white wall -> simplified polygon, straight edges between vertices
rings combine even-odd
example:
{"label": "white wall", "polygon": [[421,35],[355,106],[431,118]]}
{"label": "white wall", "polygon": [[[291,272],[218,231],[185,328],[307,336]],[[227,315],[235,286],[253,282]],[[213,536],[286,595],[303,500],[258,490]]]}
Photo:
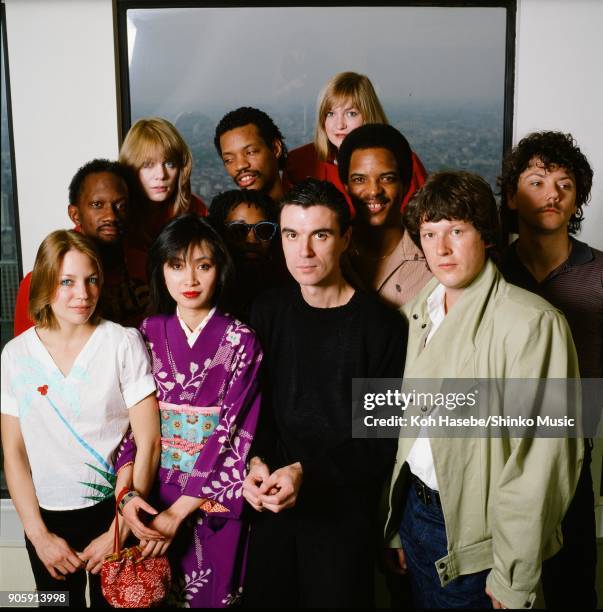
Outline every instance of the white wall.
{"label": "white wall", "polygon": [[116,76],[113,31],[112,0],[5,0],[15,157],[23,263],[25,272],[32,268],[37,247],[47,233],[60,227],[72,227],[65,211],[68,203],[67,188],[71,178],[82,163],[96,157],[116,158],[118,151],[118,134]]}
{"label": "white wall", "polygon": [[515,95],[514,143],[530,132],[537,130],[558,130],[571,133],[589,160],[595,172],[591,201],[585,210],[585,220],[580,238],[603,251],[603,67],[603,2],[599,0],[518,0]]}

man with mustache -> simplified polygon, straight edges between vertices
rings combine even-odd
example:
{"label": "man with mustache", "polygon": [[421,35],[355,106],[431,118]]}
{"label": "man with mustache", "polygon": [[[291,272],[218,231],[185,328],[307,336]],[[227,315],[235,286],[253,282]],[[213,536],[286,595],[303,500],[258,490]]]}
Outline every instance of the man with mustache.
{"label": "man with mustache", "polygon": [[[508,247],[500,269],[508,281],[543,297],[565,314],[577,349],[581,378],[603,378],[603,253],[574,238],[582,223],[584,206],[590,197],[593,173],[591,166],[570,135],[557,132],[536,132],[525,137],[505,158],[500,182],[503,201],[502,216],[508,230],[520,236]],[[585,456],[578,487],[562,524],[564,545],[561,551],[543,565],[543,589],[548,608],[564,609],[568,606],[587,609],[596,609],[595,573],[596,569],[596,535],[593,486],[590,468],[592,440],[585,440]],[[571,590],[563,587],[568,584],[572,585]]]}
{"label": "man with mustache", "polygon": [[[95,159],[82,166],[73,177],[69,187],[69,197],[68,214],[76,230],[93,239],[101,255],[105,280],[101,297],[101,313],[104,318],[125,325],[136,325],[141,321],[148,302],[148,288],[145,278],[145,271],[141,263],[144,259],[139,252],[129,247],[123,239],[129,211],[129,193],[126,170],[121,164],[104,159]],[[33,325],[28,315],[29,293],[31,277],[29,272],[20,284],[15,307],[14,334],[18,335]]]}
{"label": "man with mustache", "polygon": [[250,107],[241,107],[226,114],[216,127],[214,142],[216,148],[223,161],[226,171],[240,189],[259,190],[276,201],[283,197],[285,191],[280,174],[286,163],[287,151],[282,134],[271,118],[263,111]]}
{"label": "man with mustache", "polygon": [[356,218],[352,243],[345,261],[345,271],[352,282],[367,290],[375,291],[386,304],[398,308],[414,297],[432,276],[425,262],[425,258],[405,230],[402,221],[401,204],[407,192],[411,180],[413,163],[411,149],[405,137],[393,126],[382,124],[366,124],[351,132],[342,143],[338,155],[338,166],[339,174],[356,211]]}

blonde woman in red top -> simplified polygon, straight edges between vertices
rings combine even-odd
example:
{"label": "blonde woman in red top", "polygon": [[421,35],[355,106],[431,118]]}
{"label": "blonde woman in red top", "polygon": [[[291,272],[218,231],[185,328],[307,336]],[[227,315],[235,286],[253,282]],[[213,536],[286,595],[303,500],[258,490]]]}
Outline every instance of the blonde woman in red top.
{"label": "blonde woman in red top", "polygon": [[[346,191],[339,178],[336,162],[337,152],[346,135],[354,129],[366,123],[389,123],[369,77],[353,72],[342,72],[330,79],[319,96],[317,110],[317,121],[314,141],[292,151],[288,155],[285,177],[290,183],[294,184],[308,177],[331,181],[347,198]],[[412,152],[413,170],[409,188],[402,202],[402,209],[414,193],[425,181],[426,171],[417,155]]]}
{"label": "blonde woman in red top", "polygon": [[194,212],[202,216],[207,216],[207,208],[201,198],[191,193],[190,181],[192,166],[192,155],[188,146],[179,132],[170,122],[162,118],[144,118],[137,121],[129,130],[120,150],[119,161],[130,170],[135,181],[133,197],[134,203],[131,219],[131,232],[130,239],[145,252],[154,241],[168,221],[179,215]]}

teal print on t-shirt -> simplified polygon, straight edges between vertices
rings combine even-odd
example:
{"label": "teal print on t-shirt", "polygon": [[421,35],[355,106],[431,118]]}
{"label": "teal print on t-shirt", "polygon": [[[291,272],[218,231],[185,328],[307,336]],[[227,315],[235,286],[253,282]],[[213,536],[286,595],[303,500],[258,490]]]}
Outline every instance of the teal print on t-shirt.
{"label": "teal print on t-shirt", "polygon": [[47,400],[51,407],[68,430],[75,438],[77,442],[105,468],[105,471],[88,463],[85,464],[105,478],[109,486],[92,483],[79,482],[97,491],[102,495],[84,495],[84,499],[91,499],[97,501],[103,501],[113,495],[115,487],[116,477],[113,467],[108,464],[103,457],[86,442],[73,428],[68,422],[54,403],[47,395],[49,387],[45,386],[37,389]]}

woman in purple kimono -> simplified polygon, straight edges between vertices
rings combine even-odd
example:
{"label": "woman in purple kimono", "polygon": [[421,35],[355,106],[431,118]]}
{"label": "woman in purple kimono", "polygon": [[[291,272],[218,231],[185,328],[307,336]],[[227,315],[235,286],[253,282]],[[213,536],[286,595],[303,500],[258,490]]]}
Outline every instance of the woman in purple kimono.
{"label": "woman in purple kimono", "polygon": [[[158,314],[145,319],[140,328],[152,357],[152,372],[156,382],[161,418],[162,451],[160,467],[153,500],[159,512],[148,525],[164,535],[164,540],[141,541],[145,555],[168,554],[172,565],[173,585],[168,604],[186,607],[224,607],[234,605],[241,597],[248,530],[241,517],[244,505],[242,493],[246,458],[256,427],[260,403],[258,371],[262,357],[261,348],[253,332],[243,324],[219,309],[225,298],[231,266],[230,256],[218,234],[201,218],[192,214],[178,217],[166,226],[151,249],[149,257],[152,307]],[[118,470],[129,465],[135,454],[134,442],[128,438],[122,446],[117,462]]]}

